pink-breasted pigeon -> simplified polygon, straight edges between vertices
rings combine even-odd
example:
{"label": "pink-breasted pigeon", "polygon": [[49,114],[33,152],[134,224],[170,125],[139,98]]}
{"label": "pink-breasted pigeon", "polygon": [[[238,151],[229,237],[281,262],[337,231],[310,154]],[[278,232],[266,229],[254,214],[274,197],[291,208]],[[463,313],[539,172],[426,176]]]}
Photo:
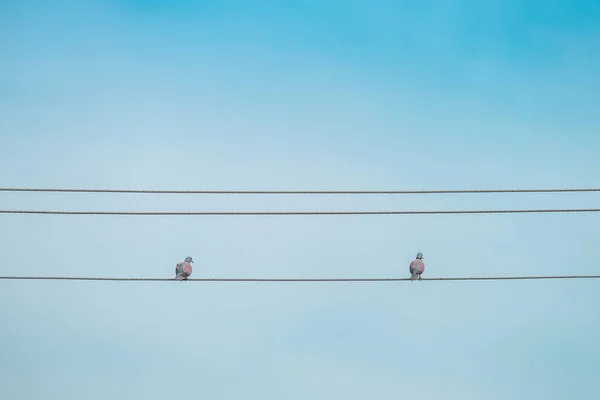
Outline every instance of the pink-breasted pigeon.
{"label": "pink-breasted pigeon", "polygon": [[422,253],[418,253],[415,260],[412,261],[409,266],[409,271],[411,274],[411,280],[415,280],[416,279],[421,280],[421,275],[424,271],[425,270],[425,266],[422,260],[423,259],[423,255]]}
{"label": "pink-breasted pigeon", "polygon": [[175,279],[182,281],[183,280],[187,280],[187,279],[192,273],[192,268],[191,263],[193,263],[193,259],[189,256],[185,258],[184,262],[178,263],[175,270],[176,275]]}

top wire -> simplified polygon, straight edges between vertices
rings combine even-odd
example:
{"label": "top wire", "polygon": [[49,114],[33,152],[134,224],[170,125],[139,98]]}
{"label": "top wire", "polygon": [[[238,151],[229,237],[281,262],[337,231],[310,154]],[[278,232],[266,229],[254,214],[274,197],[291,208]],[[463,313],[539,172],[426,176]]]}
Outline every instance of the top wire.
{"label": "top wire", "polygon": [[134,189],[79,189],[57,188],[0,188],[0,192],[44,192],[49,193],[53,192],[80,193],[119,193],[142,194],[206,194],[229,195],[392,195],[415,194],[472,194],[495,193],[555,193],[578,192],[600,192],[600,188],[575,188],[541,189],[486,189],[464,190],[353,190],[339,190],[335,191],[331,190],[307,190],[303,191],[267,190],[158,190],[142,189],[138,190]]}

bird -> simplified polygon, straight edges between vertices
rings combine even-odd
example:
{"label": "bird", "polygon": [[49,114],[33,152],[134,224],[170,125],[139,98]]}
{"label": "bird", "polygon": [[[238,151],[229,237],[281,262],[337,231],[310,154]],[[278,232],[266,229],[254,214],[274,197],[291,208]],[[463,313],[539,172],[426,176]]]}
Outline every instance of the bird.
{"label": "bird", "polygon": [[425,270],[425,266],[422,260],[423,260],[423,254],[419,252],[416,257],[416,259],[411,262],[409,266],[409,271],[411,274],[411,281],[416,279],[421,280],[421,275],[424,271]]}
{"label": "bird", "polygon": [[180,280],[180,281],[187,280],[188,278],[192,273],[192,268],[191,263],[193,263],[192,257],[187,256],[183,262],[177,264],[175,269],[175,273],[176,273],[175,279]]}

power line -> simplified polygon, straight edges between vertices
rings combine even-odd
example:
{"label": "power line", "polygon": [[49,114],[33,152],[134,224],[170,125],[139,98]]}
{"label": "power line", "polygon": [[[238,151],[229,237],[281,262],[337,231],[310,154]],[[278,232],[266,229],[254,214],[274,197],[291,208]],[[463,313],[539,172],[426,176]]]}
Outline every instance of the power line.
{"label": "power line", "polygon": [[[381,282],[404,281],[410,281],[410,278],[190,278],[186,281],[199,282]],[[600,279],[600,275],[578,275],[574,276],[516,276],[494,277],[454,277],[422,278],[422,281],[479,281],[483,280],[487,281],[494,280],[551,280],[574,279]],[[88,281],[178,281],[173,278],[128,278],[106,277],[80,277],[36,276],[0,276],[0,280],[65,280]]]}
{"label": "power line", "polygon": [[57,188],[0,188],[0,192],[51,192],[84,193],[119,193],[142,194],[207,194],[230,195],[368,195],[417,194],[470,194],[493,193],[554,193],[577,192],[600,192],[600,188],[569,188],[547,189],[487,189],[465,190],[357,190],[353,191],[347,190],[303,190],[292,191],[276,190],[151,190],[143,189],[139,190],[129,189],[79,189]]}
{"label": "power line", "polygon": [[501,214],[524,213],[571,213],[594,212],[600,212],[600,208],[589,208],[587,209],[516,209],[486,210],[443,210],[399,211],[255,211],[251,212],[237,211],[175,212],[147,212],[125,211],[63,211],[41,210],[0,210],[0,214],[35,214],[58,215],[119,215],[142,216],[263,216],[318,215],[401,215],[434,214]]}

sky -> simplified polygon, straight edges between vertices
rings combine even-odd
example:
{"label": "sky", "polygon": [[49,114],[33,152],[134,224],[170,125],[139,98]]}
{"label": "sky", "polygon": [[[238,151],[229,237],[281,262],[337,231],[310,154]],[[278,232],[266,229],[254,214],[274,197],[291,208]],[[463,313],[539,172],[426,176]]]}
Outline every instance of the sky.
{"label": "sky", "polygon": [[[0,0],[0,187],[208,190],[387,190],[551,188],[599,187],[600,155],[600,5],[597,1],[535,0],[310,1],[68,1]],[[597,399],[599,395],[600,280],[308,283],[128,282],[0,280],[0,399],[164,399],[181,398],[244,399],[418,398],[423,399]],[[426,267],[424,278],[447,277],[599,274],[599,214],[557,214],[294,216],[118,216],[0,215],[0,276],[173,277],[176,263],[193,256],[193,278],[408,277],[408,264],[422,251]],[[22,193],[0,192],[0,209],[102,211],[295,211],[598,208],[600,193],[346,196],[259,196]]]}

